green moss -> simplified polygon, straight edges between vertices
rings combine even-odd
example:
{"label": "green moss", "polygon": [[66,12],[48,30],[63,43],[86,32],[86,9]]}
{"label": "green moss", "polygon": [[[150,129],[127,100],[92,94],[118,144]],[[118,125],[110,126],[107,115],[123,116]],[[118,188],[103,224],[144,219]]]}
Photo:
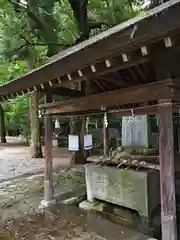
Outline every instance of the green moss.
{"label": "green moss", "polygon": [[118,148],[112,151],[111,156],[114,158],[118,158],[127,156],[136,155],[148,156],[157,155],[157,149],[153,148],[144,148],[140,147],[140,148],[125,147],[119,146]]}
{"label": "green moss", "polygon": [[96,202],[93,206],[93,210],[101,212],[104,210],[105,204],[104,203]]}

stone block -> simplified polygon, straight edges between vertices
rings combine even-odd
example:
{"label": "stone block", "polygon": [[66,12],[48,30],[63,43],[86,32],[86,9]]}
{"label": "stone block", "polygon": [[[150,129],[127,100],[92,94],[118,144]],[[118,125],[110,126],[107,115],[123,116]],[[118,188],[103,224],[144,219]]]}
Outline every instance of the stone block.
{"label": "stone block", "polygon": [[136,210],[141,216],[149,219],[152,212],[158,205],[160,202],[160,191],[159,176],[159,172],[155,170],[144,170],[138,171],[131,169],[123,170],[125,169],[109,166],[98,166],[94,164],[86,164],[85,169],[86,182],[87,192],[87,198],[89,202],[93,202],[96,199],[102,200],[108,202],[124,207],[131,209]]}

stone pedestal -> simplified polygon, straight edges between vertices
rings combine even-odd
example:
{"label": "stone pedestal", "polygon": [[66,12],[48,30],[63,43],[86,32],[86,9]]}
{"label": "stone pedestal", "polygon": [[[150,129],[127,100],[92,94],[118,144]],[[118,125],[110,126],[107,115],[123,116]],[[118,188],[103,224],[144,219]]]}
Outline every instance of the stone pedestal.
{"label": "stone pedestal", "polygon": [[138,212],[141,217],[149,221],[152,213],[155,208],[159,205],[160,201],[159,192],[160,194],[159,172],[155,170],[144,170],[138,171],[131,169],[125,170],[122,168],[113,167],[109,166],[97,166],[94,164],[86,164],[85,167],[86,182],[87,192],[87,200],[92,203],[96,199],[114,204],[134,210]]}
{"label": "stone pedestal", "polygon": [[122,145],[123,147],[138,148],[148,148],[149,146],[149,135],[148,120],[148,116],[146,115],[142,115],[144,116],[125,117],[122,118]]}

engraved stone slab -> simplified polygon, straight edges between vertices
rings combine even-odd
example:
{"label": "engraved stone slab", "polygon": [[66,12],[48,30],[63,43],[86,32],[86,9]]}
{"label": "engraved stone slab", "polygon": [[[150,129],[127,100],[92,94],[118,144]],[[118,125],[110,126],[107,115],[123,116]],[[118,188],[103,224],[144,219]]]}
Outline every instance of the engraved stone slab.
{"label": "engraved stone slab", "polygon": [[[124,170],[124,169],[108,166],[98,166],[94,164],[86,164],[85,168],[86,180],[87,192],[87,197],[90,196],[90,202],[92,198],[93,199],[97,199],[105,201],[125,207],[138,211],[141,216],[149,217],[154,208],[158,205],[160,201],[159,176],[159,172],[154,170],[150,171],[148,170],[144,170],[138,171],[131,169]],[[153,197],[151,196],[153,191]]]}

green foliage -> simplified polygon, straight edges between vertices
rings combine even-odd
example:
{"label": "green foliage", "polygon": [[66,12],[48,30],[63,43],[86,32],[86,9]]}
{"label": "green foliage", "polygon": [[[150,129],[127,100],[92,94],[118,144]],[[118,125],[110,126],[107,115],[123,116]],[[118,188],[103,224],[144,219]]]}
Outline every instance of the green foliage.
{"label": "green foliage", "polygon": [[27,72],[27,65],[26,61],[11,61],[5,60],[0,62],[0,84],[4,83],[15,78],[20,76]]}
{"label": "green foliage", "polygon": [[13,100],[8,104],[4,104],[5,116],[6,131],[10,134],[8,135],[17,135],[21,134],[25,136],[27,136],[29,133],[29,126],[28,107],[28,102],[27,97],[23,97],[25,98],[20,98],[15,100],[14,102]]}
{"label": "green foliage", "polygon": [[[34,56],[39,59],[39,53],[42,53],[43,58],[46,55],[51,56],[67,46],[74,44],[78,36],[77,26],[75,18],[69,4],[70,0],[61,0],[60,2],[55,0],[46,0],[44,1],[39,0],[35,1],[28,1],[32,3],[28,9],[20,7],[16,12],[13,4],[8,4],[4,5],[4,8],[0,9],[0,25],[1,29],[0,36],[0,53],[5,52],[7,57],[13,57],[21,59],[27,59],[29,46],[35,48]],[[139,12],[136,0],[123,0],[121,1],[117,0],[89,0],[88,9],[88,15],[89,23],[93,28],[93,23],[102,23],[101,28],[92,30],[92,35],[107,28],[107,23],[110,27],[116,25],[134,16]],[[27,15],[32,21],[33,32],[30,33],[27,28]],[[28,40],[30,36],[31,41]]]}
{"label": "green foliage", "polygon": [[8,2],[7,0],[0,0],[0,8],[2,8],[7,7],[5,6],[9,3]]}
{"label": "green foliage", "polygon": [[17,57],[17,53],[18,55],[19,53],[17,49],[23,44],[23,39],[21,38],[21,34],[23,34],[23,25],[25,21],[23,20],[25,20],[23,15],[15,12],[10,4],[7,4],[4,8],[0,9],[0,30],[1,28],[0,35],[0,52],[1,58],[8,58]]}
{"label": "green foliage", "polygon": [[58,30],[58,37],[59,41],[62,45],[64,44],[65,46],[73,43],[77,37],[76,25],[74,19],[73,15],[67,0],[62,0],[61,3],[61,5],[57,4],[56,5],[54,9],[54,18],[57,19],[58,25],[57,24]]}
{"label": "green foliage", "polygon": [[[28,104],[27,97],[21,98],[23,97],[19,97],[19,98],[14,99],[10,102],[2,104],[5,112],[5,117],[6,131],[12,134],[22,133],[26,132],[29,124],[28,123]],[[19,76],[24,74],[27,70],[27,63],[24,61],[18,61],[10,62],[6,60],[5,60],[1,62],[0,67],[0,83],[2,84]]]}
{"label": "green foliage", "polygon": [[111,26],[112,26],[116,25],[133,17],[139,13],[137,12],[139,12],[137,7],[138,5],[136,1],[132,0],[120,0],[122,1],[116,0],[101,0],[103,1],[90,0],[89,3],[89,8],[90,16],[92,16],[94,17],[96,21],[105,21]]}

